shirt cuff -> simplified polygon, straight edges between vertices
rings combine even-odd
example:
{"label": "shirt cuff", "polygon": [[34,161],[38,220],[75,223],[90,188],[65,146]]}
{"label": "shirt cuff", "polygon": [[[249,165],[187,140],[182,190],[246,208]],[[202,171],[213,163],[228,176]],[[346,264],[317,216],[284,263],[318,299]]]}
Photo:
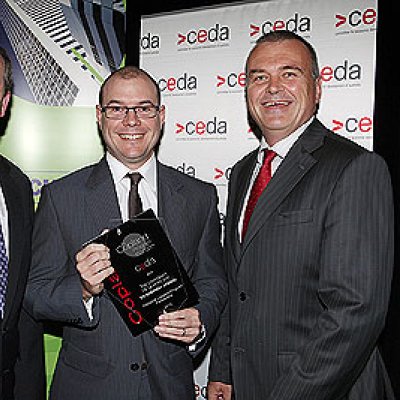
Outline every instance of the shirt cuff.
{"label": "shirt cuff", "polygon": [[201,328],[201,330],[198,336],[196,337],[194,342],[188,346],[188,351],[191,352],[195,352],[200,344],[203,342],[206,337],[206,330],[204,325],[202,325]]}
{"label": "shirt cuff", "polygon": [[87,312],[88,316],[91,322],[93,319],[93,307],[94,297],[90,297],[87,301],[83,300],[84,305]]}

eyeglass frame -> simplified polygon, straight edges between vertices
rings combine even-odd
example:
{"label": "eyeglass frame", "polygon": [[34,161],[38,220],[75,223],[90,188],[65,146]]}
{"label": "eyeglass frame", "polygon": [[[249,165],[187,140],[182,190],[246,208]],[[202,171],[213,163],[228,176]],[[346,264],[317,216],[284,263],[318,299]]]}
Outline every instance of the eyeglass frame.
{"label": "eyeglass frame", "polygon": [[[134,106],[133,106],[113,105],[99,106],[100,109],[107,119],[116,120],[122,120],[127,117],[129,111],[133,111],[134,112],[136,117],[140,119],[150,119],[155,118],[162,108],[164,106],[160,105],[155,105],[151,103],[150,103],[142,105]],[[114,107],[118,107],[124,109],[125,113],[122,117],[123,118],[117,118],[109,117],[107,114],[107,110]],[[152,116],[142,117],[137,114],[137,109],[144,108],[146,107],[150,107],[155,109],[155,114]]]}

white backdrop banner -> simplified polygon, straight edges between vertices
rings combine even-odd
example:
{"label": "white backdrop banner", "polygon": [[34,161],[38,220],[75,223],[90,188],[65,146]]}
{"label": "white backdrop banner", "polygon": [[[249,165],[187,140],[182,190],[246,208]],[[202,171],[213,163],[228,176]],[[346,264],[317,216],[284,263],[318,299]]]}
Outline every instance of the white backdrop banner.
{"label": "white backdrop banner", "polygon": [[[160,148],[159,159],[187,174],[215,184],[218,188],[222,225],[224,221],[227,183],[232,165],[259,145],[248,124],[244,96],[245,79],[244,64],[249,51],[260,36],[272,30],[289,29],[307,39],[317,50],[323,84],[323,94],[318,116],[324,124],[338,134],[346,137],[371,150],[373,146],[373,119],[375,60],[375,40],[377,25],[377,0],[292,0],[237,3],[218,7],[185,11],[144,17],[142,21],[141,50],[141,66],[152,74],[159,83],[167,111],[165,130]],[[195,372],[197,398],[205,399],[205,391],[208,356]]]}

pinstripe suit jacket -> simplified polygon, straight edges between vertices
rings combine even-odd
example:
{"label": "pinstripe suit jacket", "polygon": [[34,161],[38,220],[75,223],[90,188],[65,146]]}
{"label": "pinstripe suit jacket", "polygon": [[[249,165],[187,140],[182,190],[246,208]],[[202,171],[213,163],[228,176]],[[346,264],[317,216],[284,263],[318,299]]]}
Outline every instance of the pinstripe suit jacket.
{"label": "pinstripe suit jacket", "polygon": [[327,130],[319,121],[315,120],[294,145],[278,169],[256,205],[244,242],[240,245],[237,227],[245,196],[256,160],[256,152],[252,152],[235,166],[231,175],[226,220],[225,249],[226,265],[229,281],[230,300],[214,343],[210,368],[210,380],[232,383],[236,400],[379,400],[391,398],[391,387],[376,344],[384,325],[390,289],[393,258],[393,210],[390,178],[385,164],[380,157]]}
{"label": "pinstripe suit jacket", "polygon": [[[107,163],[103,158],[98,164],[83,169],[49,185],[43,190],[35,221],[33,244],[33,262],[27,290],[27,303],[35,318],[60,321],[64,324],[62,348],[58,360],[50,396],[56,400],[80,400],[141,399],[141,383],[144,376],[148,376],[151,392],[150,400],[194,399],[194,391],[192,356],[185,346],[158,338],[151,330],[136,338],[132,336],[106,294],[95,299],[94,310],[94,320],[90,321],[83,305],[80,281],[75,266],[75,255],[86,241],[98,234],[109,225],[110,221],[121,218],[114,186]],[[209,336],[214,331],[218,323],[220,313],[226,302],[226,280],[223,268],[216,190],[212,185],[196,180],[158,163],[158,198],[159,216],[176,251],[200,295],[198,309]],[[147,361],[147,370],[141,369],[142,361]]]}
{"label": "pinstripe suit jacket", "polygon": [[30,266],[31,252],[31,239],[33,220],[33,202],[31,185],[29,180],[17,167],[4,157],[0,155],[0,183],[6,204],[8,216],[9,242],[9,269],[4,318],[0,322],[0,399],[14,399],[14,395],[17,400],[40,400],[45,398],[44,355],[42,341],[43,330],[41,324],[37,323],[21,308]]}

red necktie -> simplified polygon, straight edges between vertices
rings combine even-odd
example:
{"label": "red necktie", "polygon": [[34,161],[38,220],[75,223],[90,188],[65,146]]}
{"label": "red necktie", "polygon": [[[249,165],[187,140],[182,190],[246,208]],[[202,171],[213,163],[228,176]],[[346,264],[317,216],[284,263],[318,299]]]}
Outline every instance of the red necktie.
{"label": "red necktie", "polygon": [[254,183],[248,200],[243,221],[242,234],[242,242],[244,238],[248,227],[251,216],[257,203],[258,199],[271,179],[271,165],[273,158],[277,155],[274,151],[266,149],[264,155],[264,160],[256,179]]}

